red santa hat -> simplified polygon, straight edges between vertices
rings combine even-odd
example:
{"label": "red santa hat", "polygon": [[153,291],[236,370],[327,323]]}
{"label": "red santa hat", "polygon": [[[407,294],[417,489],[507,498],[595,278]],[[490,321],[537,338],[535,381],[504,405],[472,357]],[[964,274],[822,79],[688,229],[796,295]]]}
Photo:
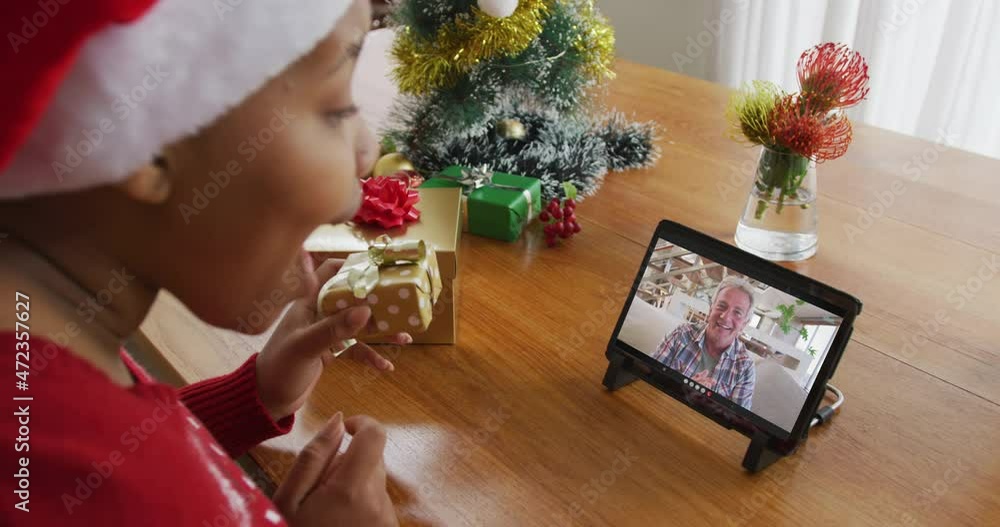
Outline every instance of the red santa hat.
{"label": "red santa hat", "polygon": [[9,0],[0,17],[0,26],[6,33],[3,67],[5,82],[0,83],[2,126],[0,130],[0,199],[78,190],[122,180],[134,169],[151,160],[163,146],[192,133],[215,120],[316,45],[330,32],[350,5],[350,0],[51,0]]}

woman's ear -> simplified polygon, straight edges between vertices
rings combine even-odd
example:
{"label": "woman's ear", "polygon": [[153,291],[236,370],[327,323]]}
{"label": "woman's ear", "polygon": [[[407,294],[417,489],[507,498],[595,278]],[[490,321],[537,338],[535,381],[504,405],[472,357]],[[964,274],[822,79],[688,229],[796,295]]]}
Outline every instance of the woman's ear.
{"label": "woman's ear", "polygon": [[170,195],[172,187],[168,171],[168,165],[166,159],[158,155],[153,161],[138,168],[134,171],[124,180],[117,184],[117,188],[136,201],[153,205],[158,205],[164,203]]}

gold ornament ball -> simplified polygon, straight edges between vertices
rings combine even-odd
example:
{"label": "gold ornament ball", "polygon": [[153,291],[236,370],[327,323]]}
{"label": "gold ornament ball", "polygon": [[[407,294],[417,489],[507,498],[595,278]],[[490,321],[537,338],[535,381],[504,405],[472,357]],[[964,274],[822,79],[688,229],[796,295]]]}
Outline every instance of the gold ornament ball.
{"label": "gold ornament ball", "polygon": [[400,153],[391,153],[383,156],[377,161],[374,167],[372,175],[376,177],[393,175],[400,171],[414,171],[415,167],[405,156]]}
{"label": "gold ornament ball", "polygon": [[515,119],[503,119],[497,123],[497,130],[501,137],[511,140],[520,140],[526,138],[526,130],[523,124],[519,121]]}

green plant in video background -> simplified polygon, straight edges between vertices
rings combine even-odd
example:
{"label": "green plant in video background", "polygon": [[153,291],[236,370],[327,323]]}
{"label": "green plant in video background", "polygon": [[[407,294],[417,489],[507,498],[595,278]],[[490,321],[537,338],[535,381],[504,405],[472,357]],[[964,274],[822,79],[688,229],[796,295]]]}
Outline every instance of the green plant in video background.
{"label": "green plant in video background", "polygon": [[[792,323],[794,319],[796,307],[806,303],[802,300],[797,300],[792,304],[779,304],[774,308],[781,314],[776,323],[784,334],[788,336],[794,329]],[[809,337],[809,332],[803,325],[798,329],[798,333],[801,339],[808,341]],[[805,350],[813,357],[817,356],[818,350],[811,346]]]}
{"label": "green plant in video background", "polygon": [[[775,307],[780,313],[777,323],[782,332],[786,335],[790,334],[793,328],[791,323],[794,319],[796,306],[803,305],[804,301],[800,300],[796,300],[794,304],[780,304]],[[800,334],[804,339],[808,339],[808,332],[803,326],[800,330]]]}

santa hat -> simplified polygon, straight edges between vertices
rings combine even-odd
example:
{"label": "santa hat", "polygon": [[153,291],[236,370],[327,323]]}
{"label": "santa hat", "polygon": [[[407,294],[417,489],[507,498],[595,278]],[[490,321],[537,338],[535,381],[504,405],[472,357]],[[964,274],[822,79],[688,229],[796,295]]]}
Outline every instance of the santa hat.
{"label": "santa hat", "polygon": [[77,190],[120,181],[140,165],[150,162],[163,146],[192,133],[215,120],[316,45],[333,27],[349,6],[350,0],[33,0],[8,0],[0,17],[0,27],[8,31],[3,66],[5,82],[0,84],[2,126],[0,130],[0,199]]}

